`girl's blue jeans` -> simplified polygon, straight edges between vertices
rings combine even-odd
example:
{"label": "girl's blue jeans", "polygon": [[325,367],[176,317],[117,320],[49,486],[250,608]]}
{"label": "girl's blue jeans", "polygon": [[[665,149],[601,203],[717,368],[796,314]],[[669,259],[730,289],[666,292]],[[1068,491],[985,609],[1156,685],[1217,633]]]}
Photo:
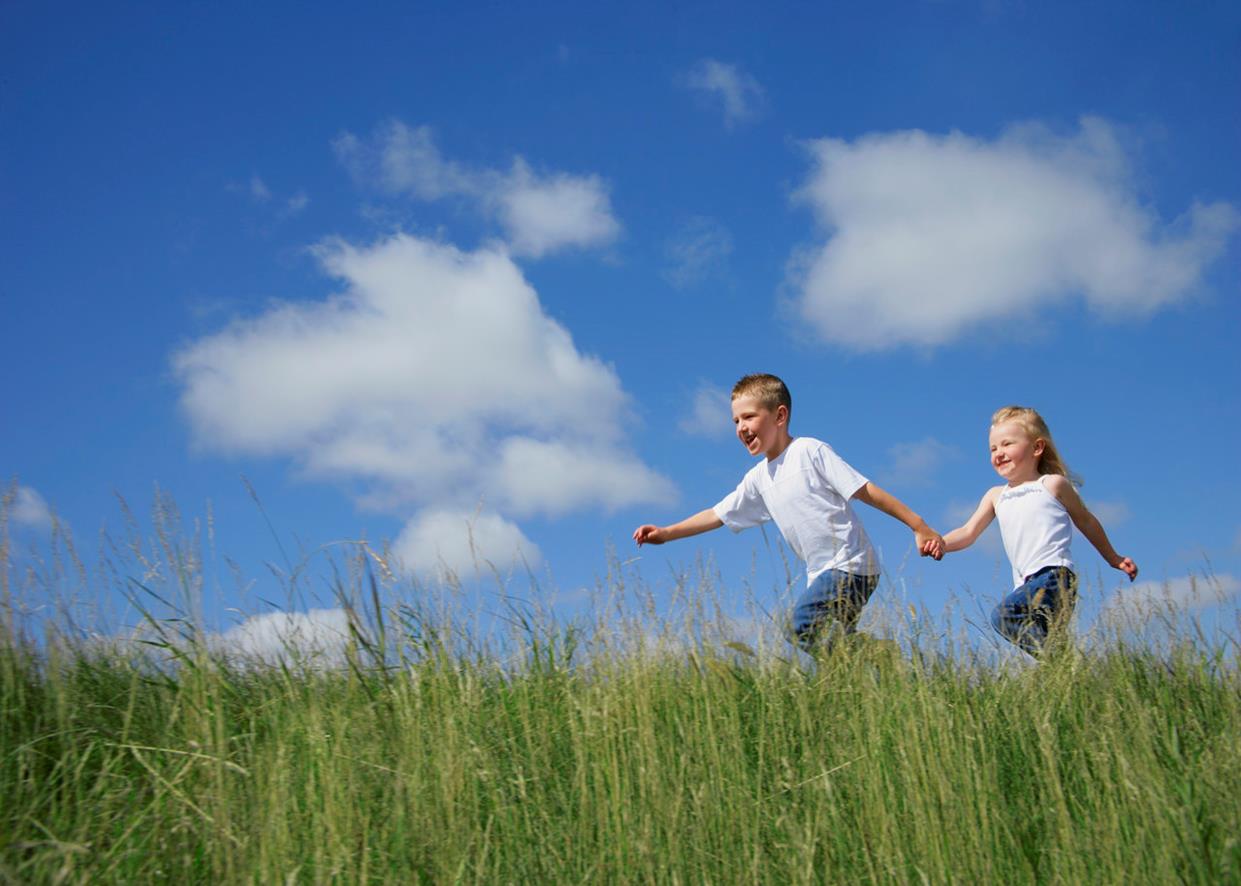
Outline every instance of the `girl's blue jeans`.
{"label": "girl's blue jeans", "polygon": [[860,613],[877,586],[880,577],[854,574],[838,570],[828,570],[817,577],[795,604],[790,628],[791,640],[808,652],[819,646],[829,648],[842,635],[854,633]]}
{"label": "girl's blue jeans", "polygon": [[1002,600],[992,613],[992,624],[996,631],[1028,653],[1037,657],[1043,649],[1051,632],[1066,621],[1073,610],[1076,598],[1076,577],[1072,571],[1063,567],[1049,566],[1030,574],[1022,585]]}

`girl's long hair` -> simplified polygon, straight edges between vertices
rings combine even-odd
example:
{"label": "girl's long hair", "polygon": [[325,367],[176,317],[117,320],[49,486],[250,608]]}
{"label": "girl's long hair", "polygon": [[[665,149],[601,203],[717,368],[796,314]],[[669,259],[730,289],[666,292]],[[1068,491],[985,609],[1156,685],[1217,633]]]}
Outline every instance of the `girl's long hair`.
{"label": "girl's long hair", "polygon": [[1039,475],[1056,474],[1064,476],[1075,486],[1082,486],[1082,479],[1070,471],[1055,444],[1046,422],[1034,408],[1013,405],[1001,408],[994,413],[991,420],[992,426],[1011,421],[1019,424],[1026,432],[1032,441],[1042,439],[1045,445],[1038,464]]}

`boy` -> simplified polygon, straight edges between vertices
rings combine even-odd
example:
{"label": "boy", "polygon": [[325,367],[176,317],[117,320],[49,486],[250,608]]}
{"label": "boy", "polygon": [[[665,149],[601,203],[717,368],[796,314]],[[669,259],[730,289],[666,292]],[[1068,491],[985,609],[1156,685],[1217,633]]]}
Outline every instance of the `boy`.
{"label": "boy", "polygon": [[826,645],[833,643],[839,633],[853,634],[861,611],[878,584],[879,567],[876,555],[849,501],[858,499],[904,523],[914,532],[919,553],[941,559],[944,540],[906,505],[859,474],[822,441],[790,435],[791,395],[782,380],[770,374],[751,374],[740,379],[732,390],[732,410],[737,436],[750,454],[766,457],[749,470],[735,491],[714,506],[670,526],[641,525],[632,534],[638,545],[662,543],[699,534],[727,525],[733,532],[773,520],[794,553],[807,565],[807,589],[793,609],[792,637],[804,650],[810,651],[827,628]]}

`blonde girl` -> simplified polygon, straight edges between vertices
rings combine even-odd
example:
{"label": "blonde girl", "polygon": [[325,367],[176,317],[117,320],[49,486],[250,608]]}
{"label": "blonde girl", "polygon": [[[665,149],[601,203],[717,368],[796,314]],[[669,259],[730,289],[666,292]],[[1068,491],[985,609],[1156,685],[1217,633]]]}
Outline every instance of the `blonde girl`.
{"label": "blonde girl", "polygon": [[1086,507],[1042,417],[1032,408],[1012,406],[999,409],[992,418],[990,433],[991,464],[1006,483],[989,489],[968,522],[943,536],[945,554],[970,546],[997,516],[1004,545],[1013,570],[1015,589],[992,612],[992,624],[1000,634],[1033,656],[1041,652],[1053,627],[1063,623],[1072,612],[1076,595],[1076,577],[1070,551],[1073,524],[1089,540],[1111,567],[1124,571],[1132,582],[1139,571],[1134,561],[1115,552],[1101,523]]}

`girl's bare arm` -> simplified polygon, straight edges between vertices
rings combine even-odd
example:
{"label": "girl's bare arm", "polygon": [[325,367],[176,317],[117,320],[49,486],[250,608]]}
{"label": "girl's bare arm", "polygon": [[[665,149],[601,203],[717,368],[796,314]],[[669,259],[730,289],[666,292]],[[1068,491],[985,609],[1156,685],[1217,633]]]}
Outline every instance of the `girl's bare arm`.
{"label": "girl's bare arm", "polygon": [[1091,543],[1109,565],[1124,572],[1133,581],[1138,573],[1138,568],[1133,560],[1126,556],[1120,555],[1113,547],[1100,521],[1089,511],[1076,490],[1068,479],[1058,474],[1047,474],[1043,481],[1048,490],[1064,505],[1076,527]]}
{"label": "girl's bare arm", "polygon": [[944,534],[944,552],[949,553],[965,549],[974,543],[995,517],[994,500],[996,489],[992,488],[985,493],[975,511],[964,525]]}

